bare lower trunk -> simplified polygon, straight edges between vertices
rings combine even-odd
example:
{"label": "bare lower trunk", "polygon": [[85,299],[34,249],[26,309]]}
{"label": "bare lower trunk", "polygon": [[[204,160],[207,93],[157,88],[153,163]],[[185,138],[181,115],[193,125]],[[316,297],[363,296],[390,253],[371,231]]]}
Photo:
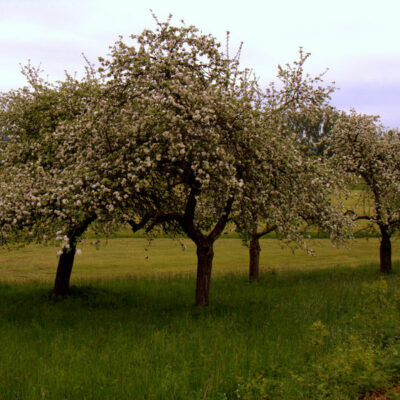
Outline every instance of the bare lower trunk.
{"label": "bare lower trunk", "polygon": [[68,249],[64,249],[60,256],[58,265],[54,287],[53,291],[56,296],[63,296],[67,295],[69,291],[70,279],[76,250],[76,246],[78,238],[83,234],[91,223],[95,220],[96,216],[94,215],[89,215],[81,224],[76,226],[68,232],[69,243],[70,247]]}
{"label": "bare lower trunk", "polygon": [[76,249],[76,245],[72,244],[69,249],[64,249],[62,254],[60,256],[56,276],[53,293],[57,296],[64,296],[68,294],[70,285],[70,279],[74,260]]}
{"label": "bare lower trunk", "polygon": [[259,264],[261,248],[259,242],[259,240],[258,236],[253,235],[251,238],[249,246],[249,280],[252,281],[257,281],[259,278]]}
{"label": "bare lower trunk", "polygon": [[387,229],[381,228],[381,232],[380,255],[380,271],[383,273],[388,273],[392,272],[391,248],[391,245],[390,236],[387,231]]}
{"label": "bare lower trunk", "polygon": [[196,306],[207,306],[209,303],[209,295],[211,275],[213,255],[213,243],[204,243],[206,244],[197,245],[197,255],[198,259],[197,270],[196,293]]}

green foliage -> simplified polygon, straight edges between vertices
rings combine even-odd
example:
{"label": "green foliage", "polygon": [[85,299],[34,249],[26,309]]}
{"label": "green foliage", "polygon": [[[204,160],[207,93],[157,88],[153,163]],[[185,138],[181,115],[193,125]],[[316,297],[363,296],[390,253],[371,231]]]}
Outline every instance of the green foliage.
{"label": "green foliage", "polygon": [[336,347],[333,352],[319,361],[312,364],[310,368],[304,374],[299,376],[293,374],[293,378],[298,381],[300,394],[299,398],[312,399],[354,399],[357,395],[384,387],[391,383],[392,373],[382,358],[382,353],[379,348],[355,335],[350,335],[347,339],[345,343]]}
{"label": "green foliage", "polygon": [[311,352],[314,353],[316,361],[318,359],[318,355],[326,342],[327,337],[329,336],[329,332],[326,326],[320,321],[315,321],[312,325],[310,329],[310,340],[309,338],[310,348]]}
{"label": "green foliage", "polygon": [[[237,387],[233,395],[233,399],[242,400],[252,400],[256,399],[261,400],[276,400],[281,399],[282,381],[277,378],[266,376],[266,372],[264,371],[261,373],[256,373],[255,376],[247,380],[241,379],[243,378],[238,378],[238,382]],[[227,400],[228,398],[226,394],[223,395],[223,400]]]}
{"label": "green foliage", "polygon": [[388,287],[387,283],[383,278],[370,284],[363,283],[360,302],[361,304],[361,311],[357,314],[355,318],[360,334],[366,339],[372,341],[376,344],[385,344],[397,338],[397,334],[400,334],[400,321],[398,307],[398,292],[390,293]]}
{"label": "green foliage", "polygon": [[[288,385],[284,388],[277,383],[284,381],[284,377],[272,379],[264,374],[258,374],[244,382],[240,378],[233,399],[260,399],[291,398],[290,393],[297,399],[318,400],[322,399],[341,400],[349,400],[357,398],[362,395],[393,387],[400,377],[400,317],[398,308],[397,293],[391,293],[385,280],[381,279],[370,283],[363,283],[360,294],[358,310],[350,325],[342,327],[342,340],[334,345],[327,346],[327,342],[334,340],[326,325],[319,320],[312,324],[309,333],[309,344],[308,351],[311,362],[305,364],[303,368],[290,374],[293,382],[292,389]],[[396,398],[393,392],[392,399]]]}

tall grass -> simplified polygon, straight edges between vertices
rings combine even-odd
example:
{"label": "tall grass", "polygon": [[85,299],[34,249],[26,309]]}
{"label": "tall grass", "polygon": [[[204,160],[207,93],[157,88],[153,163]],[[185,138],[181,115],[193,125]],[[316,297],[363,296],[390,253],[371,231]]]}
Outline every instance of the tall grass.
{"label": "tall grass", "polygon": [[[237,386],[238,377],[249,380],[258,372],[267,370],[268,374],[280,376],[284,384],[292,385],[290,376],[307,364],[310,326],[316,321],[322,321],[331,334],[327,350],[341,342],[343,332],[358,312],[362,283],[375,281],[379,277],[377,264],[354,268],[334,267],[329,269],[308,271],[287,271],[277,270],[263,273],[260,283],[248,283],[246,274],[222,275],[212,280],[211,305],[205,309],[193,308],[194,277],[188,276],[103,280],[80,282],[69,298],[57,300],[50,296],[51,285],[45,282],[0,283],[0,399],[119,399],[222,399],[225,393],[230,397]],[[399,286],[399,274],[393,274],[387,278],[389,286]]]}

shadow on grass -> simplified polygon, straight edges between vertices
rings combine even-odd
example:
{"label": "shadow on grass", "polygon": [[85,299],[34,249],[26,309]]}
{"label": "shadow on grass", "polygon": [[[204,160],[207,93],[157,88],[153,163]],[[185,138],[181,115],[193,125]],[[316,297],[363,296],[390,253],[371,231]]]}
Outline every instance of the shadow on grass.
{"label": "shadow on grass", "polygon": [[[194,303],[194,295],[195,281],[193,277],[186,277],[142,279],[137,278],[90,282],[71,287],[70,295],[66,298],[54,297],[49,284],[31,282],[24,284],[0,283],[0,320],[24,324],[36,320],[46,320],[51,313],[51,323],[74,326],[82,318],[93,319],[102,318],[123,323],[128,320],[165,322],[170,323],[176,319],[188,318],[193,319],[213,317],[230,318],[234,320],[251,320],[253,314],[262,313],[272,314],[276,308],[293,307],[293,300],[298,296],[303,305],[318,309],[324,301],[326,291],[348,292],[350,286],[361,287],[361,282],[368,282],[378,279],[381,275],[376,264],[350,268],[338,267],[324,270],[275,272],[271,271],[263,273],[259,282],[249,283],[245,274],[233,274],[214,278],[211,287],[210,306],[205,308],[195,308]],[[388,281],[398,282],[400,262],[394,265],[394,273],[388,276]]]}
{"label": "shadow on grass", "polygon": [[[0,299],[21,304],[43,303],[52,304],[61,304],[71,302],[78,302],[82,307],[107,308],[113,309],[152,304],[164,310],[167,305],[176,306],[176,299],[181,303],[190,307],[191,301],[194,296],[195,278],[190,276],[182,276],[155,278],[140,278],[129,276],[131,277],[108,280],[82,280],[82,285],[72,285],[68,296],[54,296],[50,284],[41,282],[13,283],[0,282]],[[379,271],[379,267],[376,263],[355,267],[347,267],[339,266],[323,270],[280,271],[270,270],[261,273],[259,282],[248,282],[247,275],[240,273],[229,274],[212,278],[211,297],[221,288],[235,286],[239,289],[248,288],[262,288],[269,289],[278,286],[295,287],[301,282],[320,283],[329,281],[336,282],[361,279],[365,281],[373,280],[383,276],[391,278],[400,277],[400,261],[393,264],[393,273],[382,275]],[[226,293],[220,293],[215,297],[219,300],[229,297]],[[182,294],[188,294],[190,298],[182,298]],[[167,286],[170,290],[164,291]]]}

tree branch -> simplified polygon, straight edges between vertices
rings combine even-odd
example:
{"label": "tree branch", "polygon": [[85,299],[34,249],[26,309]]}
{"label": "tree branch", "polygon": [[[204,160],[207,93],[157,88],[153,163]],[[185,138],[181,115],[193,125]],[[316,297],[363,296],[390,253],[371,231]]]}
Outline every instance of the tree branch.
{"label": "tree branch", "polygon": [[143,228],[144,228],[151,218],[151,214],[146,214],[141,220],[139,223],[136,223],[132,220],[128,220],[128,222],[132,229],[133,233],[134,233]]}
{"label": "tree branch", "polygon": [[68,233],[67,236],[71,244],[74,245],[76,242],[77,238],[79,238],[87,229],[92,222],[96,220],[96,215],[90,215],[92,216],[88,216],[82,223],[78,225],[73,227]]}
{"label": "tree branch", "polygon": [[182,227],[182,223],[183,217],[180,213],[170,213],[168,214],[164,214],[158,215],[154,218],[149,226],[147,226],[146,230],[147,234],[149,232],[157,225],[168,222],[174,221],[178,222]]}
{"label": "tree branch", "polygon": [[372,221],[374,218],[370,216],[366,215],[359,216],[352,210],[345,210],[347,211],[343,214],[351,217],[353,221],[360,220],[367,220]]}
{"label": "tree branch", "polygon": [[271,232],[272,232],[277,229],[277,225],[273,225],[269,227],[260,232],[256,232],[254,236],[258,239],[259,239],[263,236]]}
{"label": "tree branch", "polygon": [[233,196],[228,198],[228,200],[226,204],[222,215],[218,221],[214,228],[208,236],[208,239],[215,241],[222,232],[226,225],[228,221],[229,217],[232,207],[234,201],[234,197]]}
{"label": "tree branch", "polygon": [[355,216],[357,217],[353,219],[354,221],[359,220],[367,220],[371,221],[375,218],[365,215],[361,216]]}

